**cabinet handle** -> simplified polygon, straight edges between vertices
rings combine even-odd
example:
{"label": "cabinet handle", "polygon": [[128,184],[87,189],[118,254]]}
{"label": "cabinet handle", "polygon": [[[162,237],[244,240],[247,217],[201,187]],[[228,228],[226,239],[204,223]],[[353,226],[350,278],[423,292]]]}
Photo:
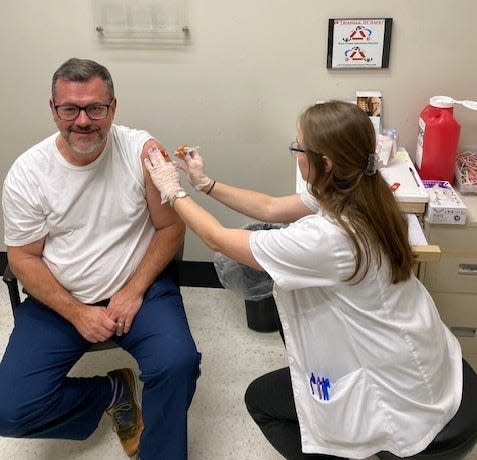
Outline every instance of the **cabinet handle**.
{"label": "cabinet handle", "polygon": [[477,275],[477,264],[459,264],[458,274],[461,275]]}
{"label": "cabinet handle", "polygon": [[476,328],[470,327],[451,327],[450,329],[453,334],[457,337],[475,337],[476,333]]}

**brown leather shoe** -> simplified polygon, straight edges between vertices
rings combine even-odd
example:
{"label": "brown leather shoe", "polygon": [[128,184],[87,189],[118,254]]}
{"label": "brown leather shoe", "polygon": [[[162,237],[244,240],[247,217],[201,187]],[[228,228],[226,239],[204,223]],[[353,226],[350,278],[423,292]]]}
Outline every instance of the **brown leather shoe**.
{"label": "brown leather shoe", "polygon": [[105,412],[112,417],[113,425],[113,429],[117,434],[126,453],[130,458],[135,458],[138,454],[141,434],[144,428],[141,409],[137,399],[137,392],[135,375],[132,369],[125,368],[109,372],[108,375],[113,381],[114,391],[118,392],[115,403]]}

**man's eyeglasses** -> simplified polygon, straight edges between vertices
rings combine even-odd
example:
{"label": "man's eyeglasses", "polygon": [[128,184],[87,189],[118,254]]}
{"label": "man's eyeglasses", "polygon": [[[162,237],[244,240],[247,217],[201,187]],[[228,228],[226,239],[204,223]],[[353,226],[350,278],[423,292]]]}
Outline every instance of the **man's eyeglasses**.
{"label": "man's eyeglasses", "polygon": [[301,148],[297,141],[292,141],[289,147],[289,151],[292,157],[297,157],[299,154],[304,153],[305,153],[305,150]]}
{"label": "man's eyeglasses", "polygon": [[84,106],[79,106],[70,104],[58,105],[54,106],[56,112],[59,118],[66,121],[71,121],[76,119],[79,115],[82,110],[84,110],[86,114],[90,119],[95,120],[105,119],[108,115],[109,109],[112,104],[112,102],[109,104],[95,104]]}

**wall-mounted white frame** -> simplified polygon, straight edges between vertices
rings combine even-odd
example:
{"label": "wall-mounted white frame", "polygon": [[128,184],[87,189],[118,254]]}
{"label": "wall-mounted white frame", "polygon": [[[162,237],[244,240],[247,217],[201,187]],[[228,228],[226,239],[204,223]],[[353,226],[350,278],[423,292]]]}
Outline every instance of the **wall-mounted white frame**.
{"label": "wall-mounted white frame", "polygon": [[190,28],[188,0],[93,0],[93,13],[95,24],[95,31],[102,40],[140,41],[157,41],[163,40],[168,42],[187,43],[190,38]]}

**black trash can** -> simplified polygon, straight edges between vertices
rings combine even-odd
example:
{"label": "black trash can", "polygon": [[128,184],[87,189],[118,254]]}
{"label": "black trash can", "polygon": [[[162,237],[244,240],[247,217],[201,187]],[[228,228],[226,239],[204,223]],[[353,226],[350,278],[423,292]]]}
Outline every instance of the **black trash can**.
{"label": "black trash can", "polygon": [[[274,298],[272,294],[273,288],[273,281],[268,273],[245,266],[235,261],[220,253],[216,253],[214,257],[214,264],[219,280],[224,287],[230,289],[245,300],[247,324],[250,329],[260,332],[272,332],[280,330],[280,322]],[[285,224],[265,223],[258,222],[246,225],[243,228],[254,231],[259,230],[269,230],[282,228]]]}
{"label": "black trash can", "polygon": [[245,300],[247,323],[248,327],[253,330],[259,332],[274,332],[278,330],[280,322],[277,309],[273,296],[256,301],[250,300]]}

